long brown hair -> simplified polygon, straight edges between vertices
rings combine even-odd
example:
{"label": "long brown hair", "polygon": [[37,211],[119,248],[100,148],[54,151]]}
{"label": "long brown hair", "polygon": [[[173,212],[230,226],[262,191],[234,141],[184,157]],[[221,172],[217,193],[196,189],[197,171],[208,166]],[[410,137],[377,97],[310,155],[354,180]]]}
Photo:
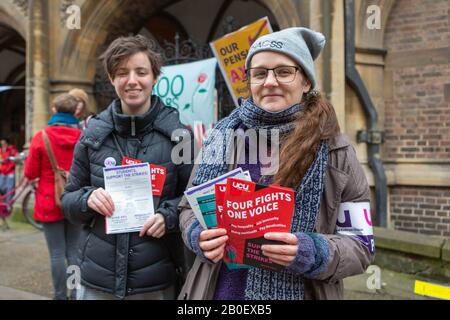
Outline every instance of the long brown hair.
{"label": "long brown hair", "polygon": [[296,121],[295,129],[286,139],[280,151],[279,169],[274,178],[274,183],[289,187],[296,187],[300,184],[303,177],[315,158],[320,145],[321,140],[332,138],[340,133],[340,129],[335,111],[333,107],[329,101],[321,96],[317,91],[316,94],[307,95],[305,102],[304,109],[299,115]]}

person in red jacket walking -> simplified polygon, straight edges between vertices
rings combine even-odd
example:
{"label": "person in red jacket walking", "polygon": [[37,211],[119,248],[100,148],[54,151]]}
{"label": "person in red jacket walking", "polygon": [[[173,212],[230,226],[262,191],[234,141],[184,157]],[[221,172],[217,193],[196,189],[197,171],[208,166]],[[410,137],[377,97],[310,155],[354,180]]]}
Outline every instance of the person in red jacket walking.
{"label": "person in red jacket walking", "polygon": [[[13,157],[17,154],[17,150],[14,146],[10,144],[9,138],[5,137],[0,139],[0,194],[4,195],[5,194],[13,190],[15,183],[15,163],[7,158]],[[13,193],[7,197],[6,201],[9,201],[13,197]]]}
{"label": "person in red jacket walking", "polygon": [[[64,170],[69,171],[72,163],[75,145],[79,139],[81,132],[78,128],[78,120],[74,115],[78,102],[76,98],[68,94],[63,94],[56,97],[53,102],[53,115],[48,122],[48,126],[33,137],[25,164],[24,175],[30,180],[40,179],[37,187],[34,214],[35,219],[42,222],[51,260],[51,266],[54,290],[54,300],[67,300],[66,277],[66,258],[68,265],[78,265],[77,260],[78,239],[81,228],[72,224],[64,218],[61,209],[56,205],[55,196],[54,172],[44,143],[42,133],[45,129],[58,166]],[[75,296],[74,289],[71,296]]]}

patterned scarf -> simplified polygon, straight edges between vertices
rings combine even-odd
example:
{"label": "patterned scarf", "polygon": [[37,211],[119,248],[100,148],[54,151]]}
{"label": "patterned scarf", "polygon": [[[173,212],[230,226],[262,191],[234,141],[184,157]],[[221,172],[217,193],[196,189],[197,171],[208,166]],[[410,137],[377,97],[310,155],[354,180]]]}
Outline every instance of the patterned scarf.
{"label": "patterned scarf", "polygon": [[[284,137],[290,133],[294,126],[293,122],[304,107],[300,104],[294,105],[287,109],[277,113],[268,112],[256,106],[250,98],[242,101],[241,106],[233,111],[230,116],[220,121],[208,137],[203,149],[202,160],[193,182],[194,185],[201,184],[227,172],[232,152],[229,148],[234,130],[242,123],[248,128],[257,130],[264,129],[268,130],[279,129],[280,137]],[[323,190],[328,157],[328,145],[322,141],[315,160],[304,176],[300,185],[296,188],[295,205],[295,210],[292,221],[291,232],[313,232],[319,211],[321,197]],[[303,278],[287,271],[275,272],[259,268],[250,268],[248,271],[245,292],[245,298],[249,300],[304,300],[304,287]]]}
{"label": "patterned scarf", "polygon": [[270,130],[278,130],[280,138],[281,139],[291,132],[294,127],[294,122],[298,114],[304,107],[299,104],[294,105],[287,109],[276,113],[268,112],[256,106],[251,99],[241,99],[240,107],[235,109],[229,116],[218,122],[214,129],[210,132],[202,150],[202,160],[196,175],[193,181],[193,185],[198,185],[214,178],[227,172],[230,162],[232,162],[231,156],[233,152],[232,143],[232,138],[235,133],[235,129],[242,123],[249,129],[260,130],[266,130],[270,135]]}

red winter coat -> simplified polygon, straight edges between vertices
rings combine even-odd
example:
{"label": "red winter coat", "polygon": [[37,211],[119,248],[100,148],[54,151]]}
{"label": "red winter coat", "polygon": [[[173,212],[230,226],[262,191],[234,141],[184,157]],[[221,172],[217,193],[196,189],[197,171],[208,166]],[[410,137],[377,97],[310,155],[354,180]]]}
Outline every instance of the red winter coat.
{"label": "red winter coat", "polygon": [[[36,194],[34,216],[36,220],[44,222],[52,222],[64,219],[61,209],[55,205],[54,173],[42,138],[42,130],[33,137],[28,155],[25,164],[24,174],[28,179],[33,180],[39,178]],[[59,167],[69,172],[72,162],[75,145],[79,139],[81,131],[78,129],[62,126],[50,126],[45,129],[48,136],[56,159]]]}
{"label": "red winter coat", "polygon": [[[15,173],[15,163],[11,161],[7,160],[0,164],[0,174],[7,175]],[[17,153],[17,151],[15,147],[11,145],[10,145],[5,148],[0,148],[0,159],[4,160],[11,156],[15,156]]]}

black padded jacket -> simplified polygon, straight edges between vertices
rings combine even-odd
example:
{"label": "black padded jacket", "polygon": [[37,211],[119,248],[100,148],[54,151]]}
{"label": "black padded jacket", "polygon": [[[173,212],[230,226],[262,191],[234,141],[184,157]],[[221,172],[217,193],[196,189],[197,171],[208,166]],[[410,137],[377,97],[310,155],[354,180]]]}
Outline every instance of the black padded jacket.
{"label": "black padded jacket", "polygon": [[[86,286],[113,294],[120,298],[130,295],[161,290],[175,284],[175,252],[178,252],[179,223],[177,206],[185,189],[192,167],[192,160],[177,164],[172,161],[171,156],[172,148],[178,143],[170,139],[175,130],[184,134],[179,142],[192,147],[191,133],[179,120],[179,114],[176,109],[164,106],[158,97],[152,95],[152,106],[146,114],[137,116],[124,115],[121,111],[120,100],[114,100],[107,109],[91,119],[75,148],[75,154],[68,181],[61,199],[64,214],[72,223],[84,225],[80,243],[80,259],[81,283]],[[122,161],[122,156],[113,139],[113,134],[117,137],[117,141],[125,155],[146,162],[166,166],[167,174],[163,190],[159,199],[154,198],[155,212],[161,213],[165,218],[166,234],[159,239],[146,236],[140,238],[138,232],[106,235],[104,217],[87,207],[87,199],[96,188],[104,187],[103,170],[106,158],[113,158],[119,166]]]}

